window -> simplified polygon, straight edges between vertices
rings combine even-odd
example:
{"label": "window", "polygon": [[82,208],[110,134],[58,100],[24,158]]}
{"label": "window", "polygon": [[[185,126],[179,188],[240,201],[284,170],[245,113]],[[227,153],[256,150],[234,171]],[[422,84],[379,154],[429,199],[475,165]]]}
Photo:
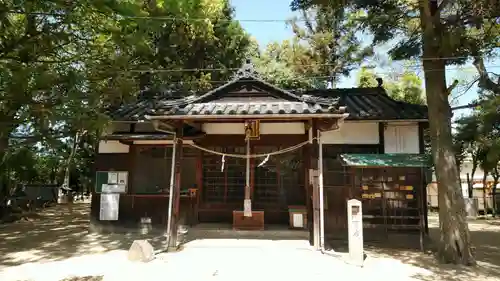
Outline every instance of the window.
{"label": "window", "polygon": [[344,167],[341,162],[340,158],[340,154],[347,153],[364,153],[368,154],[375,153],[379,153],[379,145],[323,145],[323,174],[324,184],[325,188],[333,188],[349,186],[352,184],[350,179],[352,179],[349,167]]}
{"label": "window", "polygon": [[143,146],[139,146],[136,151],[135,168],[133,172],[133,192],[137,194],[143,194],[166,193],[169,189],[171,169],[172,147]]}
{"label": "window", "polygon": [[[136,194],[149,194],[168,193],[170,188],[172,156],[173,148],[164,146],[153,146],[146,145],[137,147],[135,158],[134,170],[132,174],[133,179],[132,192]],[[196,164],[194,156],[198,151],[188,147],[183,147],[183,155],[181,163],[181,191],[193,187],[196,182]]]}
{"label": "window", "polygon": [[[222,156],[209,153],[203,153],[203,201],[207,203],[242,203],[244,198],[245,183],[246,175],[246,160],[241,158],[227,157],[224,158],[224,169],[222,169]],[[239,154],[245,154],[245,147],[211,147],[207,149],[226,153]]]}
{"label": "window", "polygon": [[[254,191],[253,198],[256,203],[268,204],[277,203],[280,197],[279,182],[279,167],[276,160],[274,156],[269,158],[267,162],[260,167],[258,167],[259,161],[263,161],[265,159],[256,159],[254,171]],[[279,150],[277,147],[267,146],[262,146],[260,147],[256,147],[253,152],[255,154],[264,154]]]}
{"label": "window", "polygon": [[[270,156],[268,160],[261,167],[257,166],[265,159],[256,159],[255,163],[254,188],[253,198],[256,204],[271,205],[278,206],[285,209],[288,205],[305,205],[306,201],[306,197],[303,158],[303,150],[299,149],[294,151],[282,154]],[[254,149],[254,154],[263,154],[277,151],[285,147],[260,146]]]}

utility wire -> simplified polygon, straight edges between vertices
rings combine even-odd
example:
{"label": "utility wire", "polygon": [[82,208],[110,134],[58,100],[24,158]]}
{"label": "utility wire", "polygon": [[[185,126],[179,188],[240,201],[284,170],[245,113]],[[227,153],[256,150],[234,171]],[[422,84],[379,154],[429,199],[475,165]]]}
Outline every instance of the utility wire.
{"label": "utility wire", "polygon": [[[422,57],[416,58],[397,61],[391,61],[390,64],[394,64],[403,62],[407,61],[411,62],[412,61],[441,60],[446,60],[467,59],[471,59],[471,56],[456,56],[452,57]],[[332,63],[326,63],[322,64],[318,63],[319,64],[288,64],[289,67],[294,65],[301,66],[335,66],[338,64]],[[193,71],[208,70],[237,70],[240,68],[217,68],[205,69],[193,68],[192,72]],[[381,63],[375,59],[366,58],[368,59],[365,59],[367,63]],[[402,67],[406,67],[409,68],[414,67],[418,68],[423,66],[421,65],[402,65]],[[57,59],[54,61],[40,61],[40,63],[58,63]],[[14,60],[9,58],[0,58],[0,61],[9,61]],[[73,60],[63,59],[67,63]],[[79,62],[80,60],[75,59],[74,62]],[[187,68],[183,70],[190,70]]]}
{"label": "utility wire", "polygon": [[[206,18],[183,17],[161,16],[129,16],[125,15],[115,14],[114,16],[124,19],[140,19],[166,21],[172,21],[205,22],[209,21],[226,22],[232,22],[236,21],[245,22],[270,23],[278,23],[294,21],[299,21],[303,22],[308,21],[316,21],[315,19],[293,18],[295,19],[234,19],[216,18],[204,17]],[[13,14],[32,15],[49,16],[60,17],[67,15],[63,13],[47,12],[30,12],[11,10],[3,12],[6,13]]]}
{"label": "utility wire", "polygon": [[[185,69],[179,68],[181,69],[143,69],[123,70],[122,72],[155,73],[161,73],[165,72],[165,73],[188,72],[209,72],[228,71],[232,70],[235,71],[240,68],[197,68]],[[462,67],[446,68],[445,71],[456,70],[476,69],[472,66],[467,67]],[[308,76],[300,75],[293,78],[328,78],[332,76]],[[386,71],[374,71],[374,74],[394,74],[394,72]],[[431,69],[422,71],[426,72],[432,72],[443,71],[440,69]],[[491,65],[486,68],[499,68],[500,65]],[[228,82],[233,80],[217,81],[211,80],[214,82]],[[315,64],[319,66],[324,65],[335,65],[333,64]],[[416,68],[420,68],[423,66],[413,66]],[[308,66],[306,65],[296,65],[299,66]],[[404,75],[404,70],[403,72],[401,75]],[[311,66],[316,66],[314,65],[308,65]]]}
{"label": "utility wire", "polygon": [[[231,18],[233,19],[210,17],[199,18],[193,17],[153,16],[135,16],[116,14],[109,14],[109,16],[114,16],[118,19],[130,19],[147,20],[170,21],[195,22],[205,22],[209,21],[224,22],[233,22],[237,21],[242,22],[269,23],[285,23],[293,21],[298,22],[315,22],[320,20],[314,19],[310,19],[300,18],[296,17],[288,19],[239,19]],[[15,10],[7,10],[5,11],[0,11],[1,12],[11,14],[34,15],[48,16],[61,17],[68,15],[64,13],[48,12],[31,12]],[[106,15],[106,13],[104,12],[101,14]]]}

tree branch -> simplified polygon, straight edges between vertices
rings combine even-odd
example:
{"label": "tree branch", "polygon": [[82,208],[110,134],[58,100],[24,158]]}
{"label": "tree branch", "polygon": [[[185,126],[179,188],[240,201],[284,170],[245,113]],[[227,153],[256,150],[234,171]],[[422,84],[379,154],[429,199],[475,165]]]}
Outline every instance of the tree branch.
{"label": "tree branch", "polygon": [[448,95],[450,95],[453,90],[455,89],[459,82],[458,80],[454,80],[452,84],[446,89]]}
{"label": "tree branch", "polygon": [[466,105],[464,105],[453,107],[451,109],[452,111],[462,109],[473,108],[478,106],[479,104],[479,102],[472,102],[474,103],[470,103]]}
{"label": "tree branch", "polygon": [[450,0],[443,0],[439,6],[437,7],[436,14],[433,16],[439,18],[440,15],[444,8],[449,4],[450,4]]}
{"label": "tree branch", "polygon": [[486,69],[483,58],[480,56],[475,56],[473,63],[479,74],[479,81],[478,86],[482,89],[484,89],[492,92],[497,95],[500,95],[500,84],[494,82],[490,77],[487,70]]}

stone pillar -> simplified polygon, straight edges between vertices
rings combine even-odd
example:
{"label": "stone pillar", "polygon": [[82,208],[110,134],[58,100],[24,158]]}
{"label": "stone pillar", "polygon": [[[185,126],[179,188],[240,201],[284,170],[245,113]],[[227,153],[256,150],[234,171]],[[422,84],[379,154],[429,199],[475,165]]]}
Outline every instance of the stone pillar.
{"label": "stone pillar", "polygon": [[348,227],[348,236],[349,256],[350,262],[355,265],[362,266],[364,261],[363,240],[363,231],[362,208],[362,202],[356,199],[352,199],[347,201]]}

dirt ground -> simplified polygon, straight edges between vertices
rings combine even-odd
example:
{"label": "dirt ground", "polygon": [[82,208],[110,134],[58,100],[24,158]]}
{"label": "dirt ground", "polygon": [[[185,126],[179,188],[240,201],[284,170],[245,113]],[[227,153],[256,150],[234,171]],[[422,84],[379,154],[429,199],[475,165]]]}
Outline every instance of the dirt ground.
{"label": "dirt ground", "polygon": [[[311,249],[305,240],[296,240],[203,239],[188,242],[181,252],[159,254],[157,259],[147,264],[127,262],[126,252],[134,239],[151,239],[154,249],[161,249],[163,237],[150,237],[114,234],[104,235],[88,234],[88,204],[76,204],[71,216],[65,206],[57,206],[46,210],[26,221],[22,221],[11,224],[0,225],[0,281],[27,280],[55,281],[64,280],[92,281],[135,280],[164,280],[169,277],[178,280],[207,280],[264,279],[273,278],[297,280],[308,278],[329,279],[333,277],[358,278],[368,278],[372,280],[420,280],[424,281],[443,280],[461,280],[476,281],[500,280],[500,221],[486,220],[469,222],[479,266],[472,268],[437,264],[431,254],[421,252],[417,249],[406,249],[395,247],[388,247],[384,244],[367,246],[367,257],[363,268],[350,265],[341,254],[322,254]],[[431,215],[429,219],[433,238],[437,235],[437,218]]]}

